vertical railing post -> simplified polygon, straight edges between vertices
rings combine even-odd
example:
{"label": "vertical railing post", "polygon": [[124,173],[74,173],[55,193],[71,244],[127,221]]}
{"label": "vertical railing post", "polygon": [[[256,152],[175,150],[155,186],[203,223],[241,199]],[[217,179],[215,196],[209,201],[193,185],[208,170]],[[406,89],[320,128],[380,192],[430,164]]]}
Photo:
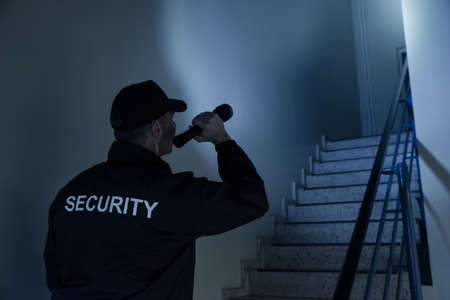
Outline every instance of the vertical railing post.
{"label": "vertical railing post", "polygon": [[408,169],[405,163],[401,163],[397,164],[397,171],[399,187],[399,194],[401,203],[403,226],[403,233],[405,236],[406,242],[407,266],[412,300],[422,300],[421,282],[420,277],[416,244],[416,239],[414,222],[414,212],[410,198],[409,187],[409,178]]}
{"label": "vertical railing post", "polygon": [[354,281],[360,258],[363,245],[369,225],[371,215],[385,157],[387,151],[387,147],[394,124],[395,118],[399,102],[400,93],[406,76],[407,69],[407,65],[405,62],[395,96],[391,104],[385,124],[378,149],[375,158],[361,206],[353,231],[344,261],[343,268],[338,280],[333,296],[333,300],[346,300],[350,298]]}

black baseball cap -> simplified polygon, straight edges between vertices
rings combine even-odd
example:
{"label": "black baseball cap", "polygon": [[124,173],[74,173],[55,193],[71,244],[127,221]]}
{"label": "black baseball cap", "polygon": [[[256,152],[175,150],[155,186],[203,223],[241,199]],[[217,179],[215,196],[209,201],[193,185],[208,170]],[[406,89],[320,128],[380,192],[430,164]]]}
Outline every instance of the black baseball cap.
{"label": "black baseball cap", "polygon": [[143,126],[160,117],[169,111],[180,112],[186,111],[187,107],[186,103],[182,100],[168,98],[162,89],[152,79],[138,83],[132,84],[121,89],[114,99],[111,110],[110,117],[110,122],[113,129],[122,132],[130,131]]}

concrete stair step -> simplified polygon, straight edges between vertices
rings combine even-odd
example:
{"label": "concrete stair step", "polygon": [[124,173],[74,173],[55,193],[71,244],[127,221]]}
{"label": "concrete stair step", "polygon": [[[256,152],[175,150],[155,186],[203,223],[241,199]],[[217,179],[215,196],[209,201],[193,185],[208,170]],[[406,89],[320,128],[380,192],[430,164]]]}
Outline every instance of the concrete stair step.
{"label": "concrete stair step", "polygon": [[[291,243],[310,244],[349,243],[355,226],[356,221],[337,221],[335,222],[313,222],[295,223],[287,222],[274,224],[274,235],[273,242],[291,244]],[[376,240],[378,230],[380,222],[376,220],[370,220],[366,236],[364,242],[369,243],[374,243]],[[392,235],[393,221],[391,220],[386,220],[381,241],[383,243],[391,242]],[[402,234],[402,222],[399,220],[397,227],[397,232],[396,241],[400,243]],[[418,243],[420,240],[419,233],[416,222],[416,239]]]}
{"label": "concrete stair step", "polygon": [[[283,297],[306,297],[322,299],[331,299],[333,295],[340,273],[336,272],[304,271],[296,271],[292,270],[288,271],[280,270],[260,269],[249,270],[249,277],[251,294],[260,296]],[[350,299],[363,299],[364,292],[368,275],[367,273],[357,273],[355,279]],[[376,273],[374,280],[372,299],[382,299],[383,290],[385,278],[385,274]],[[402,297],[399,299],[410,299],[409,285],[407,279],[407,273],[404,273],[402,283]],[[391,278],[391,290],[388,299],[395,299],[395,290],[398,274],[393,274]]]}
{"label": "concrete stair step", "polygon": [[[307,222],[330,221],[335,221],[356,220],[359,214],[362,201],[358,202],[325,203],[318,203],[303,205],[302,204],[288,205],[287,214],[287,220],[290,222]],[[371,219],[380,219],[382,214],[384,204],[384,200],[376,200],[373,207]],[[387,209],[396,209],[398,200],[390,200]],[[416,210],[415,216],[420,217],[420,210],[417,201],[414,201],[413,204]],[[395,218],[395,213],[391,212],[386,212],[386,218]],[[400,218],[401,214],[399,211],[398,215]]]}
{"label": "concrete stair step", "polygon": [[[302,270],[331,271],[340,271],[344,262],[348,247],[348,244],[310,245],[295,245],[269,244],[263,246],[261,255],[263,262],[264,268],[273,269]],[[373,254],[375,248],[375,244],[366,244],[363,247],[358,268],[359,271],[369,271]],[[386,271],[390,248],[390,244],[380,244],[377,267],[377,271]],[[396,244],[393,254],[394,263],[399,261],[400,248],[400,244]]]}
{"label": "concrete stair step", "polygon": [[[230,292],[226,299],[243,300],[258,300],[331,299],[342,267],[374,162],[381,136],[374,136],[336,141],[323,140],[323,150],[317,149],[320,161],[310,161],[309,173],[304,178],[307,186],[299,188],[293,184],[292,196],[296,200],[287,205],[286,219],[278,219],[273,225],[274,236],[258,241],[258,260],[242,265],[244,287],[237,292]],[[351,299],[363,299],[364,292],[373,254],[385,196],[389,193],[388,209],[395,209],[397,205],[398,187],[396,175],[392,176],[393,183],[387,191],[389,176],[382,173],[375,198],[376,198],[352,291]],[[371,299],[381,299],[384,288],[385,273],[391,245],[394,213],[390,212],[386,216],[379,254],[376,275]],[[395,158],[398,163],[403,157],[393,157],[397,135],[391,134],[382,169],[389,170]],[[420,208],[414,198],[419,196],[416,163],[414,159],[411,187],[413,203],[418,217]],[[398,263],[402,230],[402,221],[398,220],[393,260]],[[402,299],[410,299],[408,276],[406,271],[403,275]],[[395,288],[398,276],[398,271],[391,278],[391,292],[388,299],[395,299]],[[398,153],[403,153],[407,133],[402,133]],[[407,142],[407,156],[411,156],[412,144]],[[416,226],[416,240],[420,242],[419,232]],[[409,167],[410,157],[406,161]]]}
{"label": "concrete stair step", "polygon": [[[297,189],[297,203],[302,204],[302,203],[333,202],[362,201],[368,184],[355,184],[357,185],[337,186],[308,188],[301,188]],[[387,191],[387,183],[380,183],[377,190],[376,199],[380,200],[385,198]],[[398,184],[392,184],[389,194],[389,198],[395,199],[398,195]],[[419,191],[419,187],[418,182],[413,180],[411,183],[411,191]],[[417,193],[413,194],[417,196]]]}
{"label": "concrete stair step", "polygon": [[[317,175],[329,173],[333,173],[353,171],[371,170],[375,161],[375,157],[368,158],[360,158],[343,160],[335,161],[324,162],[318,161],[313,161],[312,172],[313,175]],[[394,157],[393,155],[386,155],[383,164],[383,169],[387,169],[391,168]],[[395,164],[402,161],[402,157],[398,156],[396,158]],[[410,159],[406,159],[406,162],[409,168]],[[415,159],[414,161],[414,166],[416,166]]]}
{"label": "concrete stair step", "polygon": [[[366,171],[354,171],[342,173],[335,174],[313,175],[306,175],[306,187],[309,188],[314,187],[351,185],[354,184],[368,184],[371,172],[371,169]],[[381,174],[379,183],[385,183],[389,182],[389,178],[391,177],[392,182],[397,182],[399,178],[395,175]],[[411,180],[418,180],[417,170],[415,167],[412,171],[412,175]]]}
{"label": "concrete stair step", "polygon": [[318,298],[306,298],[300,297],[302,298],[296,297],[275,297],[267,296],[254,296],[248,295],[250,296],[243,296],[235,298],[236,297],[231,298],[231,300],[322,300]]}
{"label": "concrete stair step", "polygon": [[[341,150],[320,151],[320,161],[324,162],[325,161],[335,161],[340,160],[360,158],[375,157],[378,150],[378,146],[367,146],[369,147],[364,147]],[[387,149],[384,155],[393,155],[395,152],[395,144],[387,145]],[[404,153],[404,143],[399,145],[398,154]],[[408,142],[407,153],[410,153],[412,148],[412,142]]]}
{"label": "concrete stair step", "polygon": [[[336,150],[352,148],[358,147],[373,146],[379,145],[381,139],[381,135],[377,135],[373,136],[363,137],[358,138],[339,140],[326,140],[325,145],[325,150]],[[388,143],[395,143],[397,138],[397,134],[391,134]],[[405,142],[406,138],[406,132],[402,133],[400,138],[400,142]],[[411,133],[408,138],[411,139]]]}

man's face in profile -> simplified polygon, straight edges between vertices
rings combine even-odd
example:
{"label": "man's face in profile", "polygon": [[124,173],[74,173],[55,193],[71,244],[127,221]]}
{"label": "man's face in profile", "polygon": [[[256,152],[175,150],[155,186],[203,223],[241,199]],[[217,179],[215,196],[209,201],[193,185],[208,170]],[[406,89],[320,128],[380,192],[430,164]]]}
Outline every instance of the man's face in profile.
{"label": "man's face in profile", "polygon": [[174,121],[173,122],[174,112],[170,111],[166,113],[167,120],[165,128],[163,128],[163,134],[161,142],[161,156],[172,152],[173,143],[173,139],[175,135],[176,131],[176,125]]}

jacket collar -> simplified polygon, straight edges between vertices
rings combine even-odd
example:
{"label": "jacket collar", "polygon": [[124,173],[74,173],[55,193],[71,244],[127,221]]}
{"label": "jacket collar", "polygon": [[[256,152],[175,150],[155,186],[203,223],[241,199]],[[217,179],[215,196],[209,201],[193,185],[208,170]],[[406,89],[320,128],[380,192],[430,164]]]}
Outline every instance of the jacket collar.
{"label": "jacket collar", "polygon": [[126,142],[118,141],[114,141],[111,146],[108,153],[108,161],[119,161],[128,163],[137,164],[136,163],[145,165],[149,167],[162,169],[171,174],[173,173],[168,163],[163,160],[157,155],[153,152],[142,147],[136,144]]}

